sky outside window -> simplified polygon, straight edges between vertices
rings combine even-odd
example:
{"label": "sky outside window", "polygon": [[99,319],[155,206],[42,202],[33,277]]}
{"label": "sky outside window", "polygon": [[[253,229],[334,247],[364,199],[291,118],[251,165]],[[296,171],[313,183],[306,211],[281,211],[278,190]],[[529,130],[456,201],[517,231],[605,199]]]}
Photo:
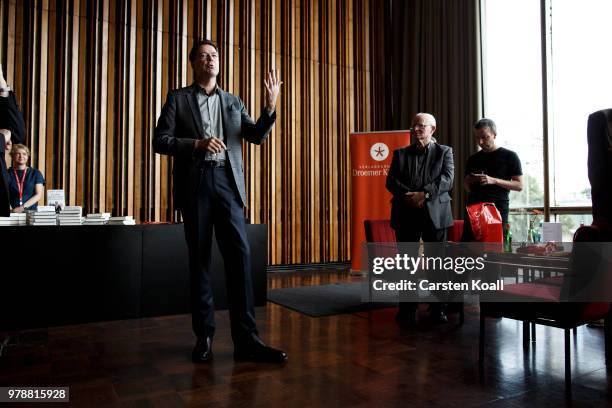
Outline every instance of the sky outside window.
{"label": "sky outside window", "polygon": [[522,161],[524,189],[521,193],[510,192],[510,207],[543,206],[543,178],[544,172],[543,153],[542,94],[540,31],[540,6],[538,1],[530,0],[488,0],[484,2],[485,8],[485,29],[484,36],[485,58],[485,116],[496,121],[498,133],[497,140],[499,145],[515,151]]}
{"label": "sky outside window", "polygon": [[598,110],[612,108],[612,52],[608,41],[612,38],[612,25],[610,21],[612,14],[612,0],[585,0],[578,2],[563,0],[551,0],[551,49],[552,62],[551,66],[552,82],[551,107],[553,116],[552,141],[551,186],[553,190],[551,196],[553,206],[591,206],[590,187],[587,170],[587,122],[589,114]]}

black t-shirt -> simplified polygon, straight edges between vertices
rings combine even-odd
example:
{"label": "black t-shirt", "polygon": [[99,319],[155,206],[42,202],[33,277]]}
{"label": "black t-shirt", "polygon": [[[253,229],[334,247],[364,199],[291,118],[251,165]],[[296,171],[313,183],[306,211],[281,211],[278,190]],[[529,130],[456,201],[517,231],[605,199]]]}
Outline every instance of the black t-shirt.
{"label": "black t-shirt", "polygon": [[[516,152],[500,147],[492,152],[479,151],[468,158],[465,175],[472,173],[478,174],[483,172],[487,175],[493,177],[510,181],[512,176],[522,176],[522,170],[520,160]],[[483,202],[497,202],[509,200],[509,190],[496,185],[486,185],[472,184],[471,186],[467,201],[468,204]]]}

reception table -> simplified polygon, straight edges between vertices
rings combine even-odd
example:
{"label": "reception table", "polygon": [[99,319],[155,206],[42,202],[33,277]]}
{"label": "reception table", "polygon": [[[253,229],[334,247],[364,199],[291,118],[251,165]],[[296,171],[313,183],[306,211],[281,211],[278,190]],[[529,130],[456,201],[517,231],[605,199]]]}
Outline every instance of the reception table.
{"label": "reception table", "polygon": [[[2,259],[0,270],[0,331],[110,320],[125,319],[185,313],[189,313],[189,277],[187,251],[182,224],[156,224],[152,225],[46,226],[0,227],[0,240]],[[267,230],[265,225],[247,225],[247,233],[250,243],[255,301],[256,306],[265,306],[266,300]],[[212,276],[216,309],[228,308],[222,258],[214,241],[212,256]]]}

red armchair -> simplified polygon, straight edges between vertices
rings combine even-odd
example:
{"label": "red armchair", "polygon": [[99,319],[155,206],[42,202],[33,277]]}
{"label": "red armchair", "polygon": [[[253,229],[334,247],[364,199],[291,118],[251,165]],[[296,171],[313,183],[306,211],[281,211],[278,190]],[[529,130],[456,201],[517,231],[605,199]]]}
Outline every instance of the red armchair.
{"label": "red armchair", "polygon": [[[396,241],[395,231],[390,227],[390,220],[387,219],[383,220],[367,220],[364,222],[366,237],[366,242],[380,242],[395,243]],[[454,220],[454,225],[447,229],[447,241],[456,242],[460,242],[463,229],[464,220]]]}
{"label": "red armchair", "polygon": [[[540,324],[564,329],[565,345],[565,386],[567,395],[571,394],[571,371],[570,330],[594,320],[604,319],[605,347],[606,362],[610,360],[610,355],[612,351],[611,334],[611,304],[607,302],[578,302],[572,303],[560,301],[562,294],[568,294],[576,290],[576,280],[569,277],[577,275],[572,273],[566,277],[556,277],[540,279],[531,282],[509,285],[502,291],[502,296],[506,295],[515,300],[524,298],[525,302],[521,303],[480,303],[479,362],[481,369],[484,363],[485,339],[485,317],[504,317],[523,321],[523,345],[526,350],[529,344],[529,324]],[[592,242],[609,240],[609,235],[595,226],[583,226],[577,230],[574,236],[574,242]],[[574,247],[573,257],[578,256]],[[533,339],[535,342],[535,331]]]}

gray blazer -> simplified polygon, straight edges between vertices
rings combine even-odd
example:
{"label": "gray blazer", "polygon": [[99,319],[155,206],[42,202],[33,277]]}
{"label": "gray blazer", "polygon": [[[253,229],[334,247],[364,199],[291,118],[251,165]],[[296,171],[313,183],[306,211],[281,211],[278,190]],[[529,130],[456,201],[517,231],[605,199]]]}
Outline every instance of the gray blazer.
{"label": "gray blazer", "polygon": [[386,182],[387,189],[393,194],[391,218],[391,224],[394,229],[410,227],[417,217],[423,217],[421,212],[407,206],[404,202],[404,194],[411,191],[422,191],[429,193],[429,198],[426,202],[426,208],[431,218],[434,228],[439,229],[447,228],[453,225],[450,192],[453,186],[454,170],[454,162],[452,148],[435,142],[428,154],[425,165],[424,184],[423,189],[417,190],[411,186],[411,177],[416,167],[417,148],[414,144],[394,151],[393,157]]}
{"label": "gray blazer", "polygon": [[[183,209],[187,203],[194,199],[199,185],[202,170],[201,162],[204,158],[204,152],[194,150],[196,140],[204,137],[202,121],[196,95],[198,85],[192,85],[169,92],[154,132],[152,144],[153,150],[157,153],[173,156],[173,187],[174,208]],[[236,191],[243,205],[247,204],[242,157],[242,139],[260,145],[268,136],[276,118],[276,113],[269,115],[265,108],[256,123],[249,115],[240,98],[218,88],[224,137],[227,148],[227,158],[231,167]]]}

